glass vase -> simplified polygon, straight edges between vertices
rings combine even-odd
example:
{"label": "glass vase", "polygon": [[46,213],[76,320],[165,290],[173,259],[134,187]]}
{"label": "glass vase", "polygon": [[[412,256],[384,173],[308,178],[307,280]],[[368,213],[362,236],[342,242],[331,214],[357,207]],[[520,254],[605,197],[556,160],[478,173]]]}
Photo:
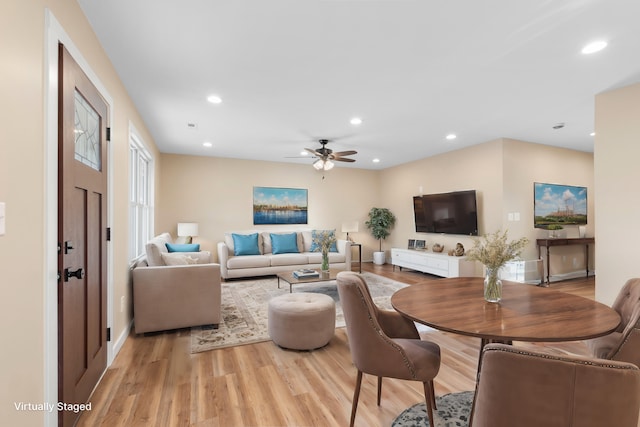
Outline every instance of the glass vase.
{"label": "glass vase", "polygon": [[322,255],[322,259],[321,270],[324,272],[329,272],[329,261],[328,252],[324,252],[323,250]]}
{"label": "glass vase", "polygon": [[500,301],[502,297],[502,282],[499,278],[499,268],[488,268],[487,266],[486,270],[484,282],[484,296],[485,300],[489,302],[496,303]]}

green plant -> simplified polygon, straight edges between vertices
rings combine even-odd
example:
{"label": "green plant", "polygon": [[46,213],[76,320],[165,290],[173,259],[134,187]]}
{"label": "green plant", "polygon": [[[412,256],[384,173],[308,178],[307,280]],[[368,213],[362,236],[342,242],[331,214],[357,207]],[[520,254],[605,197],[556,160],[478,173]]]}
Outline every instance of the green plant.
{"label": "green plant", "polygon": [[467,252],[467,260],[477,260],[489,268],[497,271],[507,262],[512,260],[520,256],[524,248],[529,241],[525,236],[517,240],[508,242],[508,235],[507,230],[502,231],[497,231],[491,234],[487,234],[479,238],[474,239],[474,246],[471,250]]}
{"label": "green plant", "polygon": [[375,239],[379,241],[379,251],[382,252],[382,240],[386,239],[390,234],[390,230],[395,224],[396,218],[390,210],[386,208],[377,208],[375,207],[370,210],[368,216],[369,220],[364,223]]}

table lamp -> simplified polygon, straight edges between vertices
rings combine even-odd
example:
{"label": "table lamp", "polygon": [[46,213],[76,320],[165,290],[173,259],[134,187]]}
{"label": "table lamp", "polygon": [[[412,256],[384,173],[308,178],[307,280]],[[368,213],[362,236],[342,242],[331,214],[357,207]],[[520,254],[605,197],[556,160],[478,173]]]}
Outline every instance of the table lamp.
{"label": "table lamp", "polygon": [[178,237],[184,237],[184,243],[192,243],[192,237],[198,236],[198,223],[177,223],[177,233]]}
{"label": "table lamp", "polygon": [[346,237],[347,241],[352,242],[353,242],[353,240],[349,235],[350,232],[358,232],[358,227],[359,225],[358,221],[354,221],[350,222],[344,223],[342,225],[342,232],[346,232]]}

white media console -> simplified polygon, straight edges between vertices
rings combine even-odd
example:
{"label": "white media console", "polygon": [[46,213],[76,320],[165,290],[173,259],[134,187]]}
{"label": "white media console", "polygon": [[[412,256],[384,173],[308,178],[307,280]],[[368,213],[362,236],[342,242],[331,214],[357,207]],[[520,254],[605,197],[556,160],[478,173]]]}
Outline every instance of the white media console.
{"label": "white media console", "polygon": [[401,268],[403,267],[443,277],[466,277],[475,276],[475,261],[469,261],[464,257],[450,256],[447,254],[430,252],[425,250],[413,250],[407,249],[391,248],[391,259],[393,267],[397,266]]}

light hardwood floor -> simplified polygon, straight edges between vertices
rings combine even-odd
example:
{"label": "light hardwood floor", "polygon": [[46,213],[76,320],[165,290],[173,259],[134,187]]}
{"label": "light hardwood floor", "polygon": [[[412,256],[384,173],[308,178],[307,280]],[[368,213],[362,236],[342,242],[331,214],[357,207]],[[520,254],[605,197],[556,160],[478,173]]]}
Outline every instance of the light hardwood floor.
{"label": "light hardwood floor", "polygon": [[[345,328],[338,328],[328,347],[309,352],[290,351],[279,348],[271,341],[193,354],[189,352],[189,330],[185,329],[145,336],[130,335],[113,364],[107,371],[91,398],[92,410],[82,414],[78,426],[348,426],[356,372],[351,360]],[[436,395],[474,389],[478,355],[479,339],[435,331],[423,333],[423,338],[439,343],[442,350],[442,365],[435,382]],[[388,427],[395,417],[406,408],[423,400],[423,386],[417,382],[384,379],[381,406],[376,405],[376,383],[374,377],[365,374],[355,426]],[[413,285],[420,285],[437,278],[417,272],[393,270],[390,265],[379,266],[365,263],[362,269]],[[594,278],[587,278],[552,284],[553,288],[590,298],[594,298]],[[542,346],[552,351],[585,354],[586,348],[582,342],[546,344],[519,343],[515,345]]]}

